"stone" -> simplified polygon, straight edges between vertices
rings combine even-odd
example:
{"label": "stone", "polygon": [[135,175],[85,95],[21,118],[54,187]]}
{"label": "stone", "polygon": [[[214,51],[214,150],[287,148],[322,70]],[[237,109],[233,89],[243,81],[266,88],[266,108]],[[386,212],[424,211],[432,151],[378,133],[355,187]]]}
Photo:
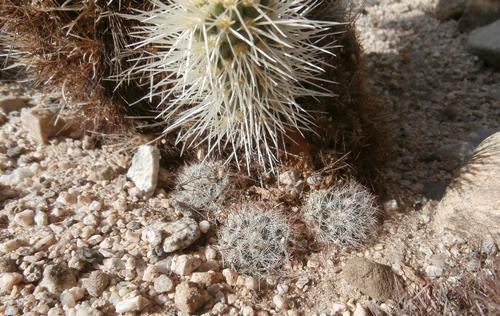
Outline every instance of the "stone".
{"label": "stone", "polygon": [[90,273],[89,278],[82,280],[82,285],[92,297],[100,297],[101,295],[108,286],[110,282],[110,278],[109,275],[101,271],[94,271]]}
{"label": "stone", "polygon": [[191,282],[195,283],[208,287],[211,285],[216,283],[221,280],[220,273],[219,274],[214,272],[215,271],[210,271],[206,272],[196,272],[192,273],[190,280]]}
{"label": "stone", "polygon": [[439,232],[451,230],[482,241],[487,238],[494,238],[496,242],[500,242],[500,189],[500,132],[497,132],[483,141],[476,149],[473,157],[467,166],[461,169],[460,174],[449,185],[443,198],[437,206],[432,220],[434,228]]}
{"label": "stone", "polygon": [[63,123],[61,119],[57,120],[56,115],[48,109],[38,107],[21,112],[21,120],[23,128],[28,132],[29,136],[39,144],[45,144],[49,138],[49,137],[53,136],[62,129]]}
{"label": "stone", "polygon": [[198,268],[201,264],[201,259],[192,255],[178,255],[180,256],[176,256],[172,259],[171,266],[171,271],[181,276],[189,275]]}
{"label": "stone", "polygon": [[90,180],[93,181],[108,181],[113,180],[116,176],[115,170],[109,166],[107,165],[98,164],[92,168],[90,175]]}
{"label": "stone", "polygon": [[159,277],[155,278],[153,286],[154,288],[157,293],[164,293],[172,291],[174,288],[174,283],[173,283],[172,279],[165,275],[160,275]]}
{"label": "stone", "polygon": [[175,289],[175,295],[174,299],[175,305],[180,311],[190,314],[194,313],[200,309],[204,304],[208,302],[210,298],[207,292],[200,287],[196,284],[191,282],[181,282]]}
{"label": "stone", "polygon": [[500,19],[500,1],[496,0],[469,0],[468,4],[463,14],[458,23],[458,29],[462,32],[469,31],[477,28],[491,23],[496,20]]}
{"label": "stone", "polygon": [[0,274],[3,273],[17,272],[17,268],[15,260],[2,256],[0,256]]}
{"label": "stone", "polygon": [[22,282],[23,278],[21,274],[19,273],[14,272],[12,273],[5,273],[1,274],[0,279],[0,293],[5,295],[10,294],[14,286]]}
{"label": "stone", "polygon": [[356,307],[352,315],[353,316],[367,316],[371,315],[359,302],[358,304],[357,302]]}
{"label": "stone", "polygon": [[478,56],[482,59],[489,65],[498,69],[500,69],[500,41],[499,37],[500,31],[500,16],[499,20],[488,25],[477,29],[471,32],[469,36],[467,45],[470,52]]}
{"label": "stone", "polygon": [[30,264],[23,272],[24,277],[26,281],[31,283],[39,281],[42,278],[43,274],[42,269],[40,265],[32,264]]}
{"label": "stone", "polygon": [[24,180],[30,178],[34,176],[34,174],[30,167],[29,166],[27,167],[20,167],[14,170],[9,174],[5,174],[0,176],[0,184],[1,184],[8,187],[10,186],[14,187],[22,184]]}
{"label": "stone", "polygon": [[242,316],[254,316],[255,314],[253,308],[250,306],[245,306],[243,307],[241,312]]}
{"label": "stone", "polygon": [[53,294],[59,294],[66,289],[73,288],[76,284],[76,279],[72,272],[65,265],[59,264],[55,264],[53,265],[49,265],[44,269],[42,282],[40,282],[40,286],[45,288]]}
{"label": "stone", "polygon": [[141,312],[148,304],[149,306],[149,300],[140,295],[139,295],[129,298],[128,298],[118,302],[115,306],[116,313],[138,312]]}
{"label": "stone", "polygon": [[34,222],[39,226],[47,226],[49,223],[49,218],[47,214],[45,212],[41,211],[37,211],[34,217]]}
{"label": "stone", "polygon": [[210,229],[210,223],[208,221],[204,220],[199,223],[199,228],[201,232],[201,233],[206,234]]}
{"label": "stone", "polygon": [[77,287],[73,287],[73,288],[63,291],[60,296],[60,301],[62,305],[68,308],[72,308],[76,306],[77,302],[84,297],[85,292],[83,288]]}
{"label": "stone", "polygon": [[75,312],[75,316],[100,316],[103,314],[98,309],[93,307],[86,301],[83,302],[75,306],[74,310]]}
{"label": "stone", "polygon": [[426,275],[432,278],[434,278],[442,276],[443,272],[443,268],[439,266],[430,265],[425,268]]}
{"label": "stone", "polygon": [[342,275],[345,281],[352,287],[369,296],[378,301],[386,301],[390,299],[397,299],[403,292],[403,284],[401,278],[392,271],[391,267],[373,262],[363,258],[354,257],[348,260],[343,268]]}
{"label": "stone", "polygon": [[152,145],[142,145],[138,147],[137,151],[132,160],[131,165],[127,173],[127,177],[133,181],[137,188],[147,194],[152,194],[156,188],[158,179],[160,156],[160,152],[156,146]]}
{"label": "stone", "polygon": [[25,227],[29,227],[33,226],[34,220],[34,216],[35,214],[33,210],[25,210],[16,214],[14,217],[14,222],[21,226]]}
{"label": "stone", "polygon": [[29,99],[24,97],[12,97],[6,96],[8,97],[0,97],[0,110],[7,114],[13,111],[18,111],[22,109],[22,108],[26,106]]}
{"label": "stone", "polygon": [[222,273],[226,281],[226,283],[232,286],[235,285],[238,277],[237,273],[234,272],[227,268],[223,270]]}
{"label": "stone", "polygon": [[0,244],[0,253],[8,254],[25,245],[27,243],[26,242],[20,239],[12,239]]}
{"label": "stone", "polygon": [[435,14],[438,19],[443,21],[453,19],[458,19],[462,16],[466,9],[469,0],[439,0],[439,1],[436,7]]}
{"label": "stone", "polygon": [[9,199],[14,198],[18,195],[18,192],[14,190],[8,186],[1,184],[0,185],[0,203],[1,203]]}
{"label": "stone", "polygon": [[275,295],[272,300],[277,310],[282,310],[287,308],[288,306],[288,302],[287,298],[281,295]]}
{"label": "stone", "polygon": [[169,253],[186,248],[192,244],[200,237],[201,233],[198,225],[196,221],[189,217],[185,217],[179,220],[165,225],[163,230],[165,235],[163,242],[163,249],[165,253]]}

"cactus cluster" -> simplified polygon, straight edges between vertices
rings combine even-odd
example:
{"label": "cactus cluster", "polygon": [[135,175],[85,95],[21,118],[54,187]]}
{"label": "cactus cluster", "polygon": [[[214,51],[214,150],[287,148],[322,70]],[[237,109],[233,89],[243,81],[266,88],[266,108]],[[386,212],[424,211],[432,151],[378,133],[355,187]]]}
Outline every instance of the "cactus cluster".
{"label": "cactus cluster", "polygon": [[177,177],[176,186],[176,191],[174,195],[174,199],[185,204],[192,208],[197,210],[204,209],[211,209],[215,207],[218,200],[222,199],[223,195],[226,194],[230,186],[230,178],[228,172],[223,169],[223,163],[216,161],[204,161],[183,167]]}
{"label": "cactus cluster", "polygon": [[304,214],[307,222],[312,226],[317,239],[324,244],[334,244],[338,243],[353,246],[357,246],[375,231],[377,223],[377,217],[378,213],[373,195],[358,183],[352,181],[346,184],[312,192],[309,196],[304,207]]}
{"label": "cactus cluster", "polygon": [[253,276],[260,276],[274,272],[289,260],[289,248],[292,234],[290,227],[280,214],[274,211],[270,210],[265,211],[252,205],[244,205],[237,211],[229,215],[228,219],[219,232],[219,248],[225,265],[238,272]]}
{"label": "cactus cluster", "polygon": [[148,48],[146,54],[135,60],[135,65],[123,75],[128,76],[135,74],[148,80],[149,90],[146,98],[159,101],[161,112],[159,116],[167,122],[165,133],[177,131],[177,142],[183,142],[189,146],[196,146],[202,143],[208,144],[207,154],[217,151],[229,151],[232,158],[237,159],[239,152],[243,154],[247,163],[253,160],[264,166],[273,166],[278,159],[277,150],[282,147],[289,131],[309,131],[314,129],[310,114],[296,99],[303,96],[328,96],[332,94],[321,85],[330,81],[320,78],[327,63],[323,60],[324,54],[331,54],[334,43],[319,44],[331,31],[331,26],[338,23],[312,20],[306,16],[323,1],[312,0],[292,1],[262,0],[150,0],[155,8],[129,17],[140,20],[143,25],[135,35],[140,39],[132,46],[136,49]]}

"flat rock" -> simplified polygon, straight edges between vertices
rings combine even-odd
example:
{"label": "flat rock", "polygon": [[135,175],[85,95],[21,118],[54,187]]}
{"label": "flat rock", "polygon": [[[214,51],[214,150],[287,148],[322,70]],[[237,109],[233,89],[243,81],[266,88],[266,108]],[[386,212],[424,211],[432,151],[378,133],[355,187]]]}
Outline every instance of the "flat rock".
{"label": "flat rock", "polygon": [[469,0],[439,0],[438,4],[437,4],[435,13],[438,19],[443,21],[453,19],[458,19],[462,16],[466,9]]}
{"label": "flat rock", "polygon": [[10,112],[19,110],[26,106],[28,101],[29,101],[29,98],[23,97],[12,97],[8,96],[6,97],[0,97],[0,111],[2,111],[7,114]]}
{"label": "flat rock", "polygon": [[158,179],[160,156],[160,152],[156,146],[152,145],[140,145],[138,148],[134,156],[130,167],[127,173],[127,177],[133,181],[137,188],[147,194],[152,194],[156,188]]}
{"label": "flat rock", "polygon": [[191,282],[182,282],[176,287],[175,292],[175,296],[174,300],[175,302],[175,306],[181,311],[185,313],[191,314],[195,312],[201,308],[210,298],[207,292],[200,287],[196,284]]}
{"label": "flat rock", "polygon": [[166,224],[163,229],[165,234],[165,238],[163,242],[163,249],[165,253],[169,253],[186,248],[192,244],[200,237],[201,233],[198,223],[193,219],[189,217],[184,217],[177,221],[170,223]]}
{"label": "flat rock", "polygon": [[91,296],[98,297],[102,294],[109,284],[110,280],[110,279],[109,275],[103,272],[99,271],[93,271],[89,276],[88,278],[83,280],[82,283],[83,286]]}
{"label": "flat rock", "polygon": [[45,144],[49,138],[49,137],[54,136],[57,132],[61,130],[63,126],[63,122],[60,120],[56,120],[56,115],[48,109],[38,107],[28,110],[22,111],[21,116],[21,120],[23,128],[28,132],[29,136],[39,144]]}
{"label": "flat rock", "polygon": [[492,66],[500,70],[500,16],[499,20],[488,25],[477,29],[471,32],[468,39],[468,43],[467,43],[469,51],[483,59],[487,64]]}
{"label": "flat rock", "polygon": [[469,0],[466,8],[463,14],[458,23],[458,27],[461,32],[468,31],[475,29],[482,26],[490,24],[496,20],[500,19],[500,1],[496,0]]}
{"label": "flat rock", "polygon": [[485,140],[477,147],[471,160],[460,172],[459,176],[449,185],[443,198],[437,206],[433,220],[435,229],[441,231],[448,229],[462,233],[468,236],[484,239],[490,237],[500,240],[500,131]]}
{"label": "flat rock", "polygon": [[399,298],[403,290],[403,283],[400,277],[392,271],[391,267],[373,262],[364,258],[360,258],[356,257],[349,260],[346,263],[342,273],[345,280],[354,288],[378,301],[384,301]]}

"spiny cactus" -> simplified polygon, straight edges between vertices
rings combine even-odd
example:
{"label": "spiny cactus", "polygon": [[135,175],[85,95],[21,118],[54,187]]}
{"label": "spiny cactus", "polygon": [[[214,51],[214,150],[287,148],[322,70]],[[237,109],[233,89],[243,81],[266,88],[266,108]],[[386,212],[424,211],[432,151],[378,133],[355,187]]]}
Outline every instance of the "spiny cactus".
{"label": "spiny cactus", "polygon": [[220,231],[218,244],[225,265],[236,271],[253,276],[261,276],[265,274],[274,272],[286,262],[289,258],[289,253],[288,249],[291,239],[291,228],[279,214],[273,211],[265,211],[254,206],[245,205],[241,209],[234,213],[230,214],[226,222]]}
{"label": "spiny cactus", "polygon": [[227,171],[223,169],[223,163],[214,161],[206,161],[186,166],[183,168],[177,177],[176,190],[174,197],[177,201],[182,202],[195,209],[211,209],[216,201],[229,190],[230,180]]}
{"label": "spiny cactus", "polygon": [[324,1],[316,0],[293,0],[288,1],[266,0],[150,0],[155,8],[130,18],[138,19],[146,25],[136,34],[139,39],[133,46],[137,49],[149,47],[145,56],[137,60],[135,66],[126,73],[127,78],[131,73],[139,74],[148,79],[150,87],[147,98],[160,100],[161,115],[167,123],[165,133],[178,130],[177,141],[192,146],[208,142],[208,153],[229,149],[236,160],[238,152],[243,152],[247,163],[255,157],[261,165],[273,166],[278,158],[276,150],[282,146],[288,132],[313,130],[313,123],[310,116],[296,98],[304,96],[330,96],[330,92],[321,86],[326,80],[320,78],[326,64],[322,57],[332,52],[333,42],[322,46],[321,41],[332,32],[330,27],[339,23],[307,19],[308,14]]}
{"label": "spiny cactus", "polygon": [[369,236],[376,228],[378,211],[375,205],[374,197],[362,186],[354,182],[324,190],[313,191],[308,198],[304,207],[304,213],[306,220],[313,226],[314,232],[318,240],[325,244],[331,244],[340,243],[353,246],[357,246]]}

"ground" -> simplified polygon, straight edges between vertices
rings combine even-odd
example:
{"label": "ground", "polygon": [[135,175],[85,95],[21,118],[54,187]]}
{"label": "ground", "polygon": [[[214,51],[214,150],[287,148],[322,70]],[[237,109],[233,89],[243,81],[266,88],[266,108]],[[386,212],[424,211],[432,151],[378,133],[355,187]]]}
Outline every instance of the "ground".
{"label": "ground", "polygon": [[[403,278],[408,292],[416,291],[432,281],[453,282],[466,270],[475,271],[488,260],[477,246],[454,234],[438,235],[432,225],[433,210],[449,181],[455,176],[461,162],[456,144],[475,143],[485,131],[498,128],[500,120],[500,73],[492,70],[466,51],[466,35],[457,30],[455,21],[441,22],[434,17],[435,0],[367,1],[357,18],[357,30],[363,47],[366,77],[373,96],[379,98],[387,109],[393,151],[385,168],[379,171],[389,195],[381,202],[384,218],[382,226],[364,246],[351,249],[336,247],[303,251],[286,266],[281,276],[260,279],[256,287],[242,278],[234,284],[224,275],[226,281],[216,282],[208,289],[214,300],[224,301],[223,310],[231,315],[259,313],[298,315],[333,315],[337,312],[350,314],[358,302],[365,306],[374,302],[348,285],[341,273],[348,258],[361,256],[389,266]],[[171,220],[179,215],[169,202],[169,173],[163,169],[161,187],[153,197],[145,199],[137,196],[133,183],[126,178],[132,145],[93,147],[88,139],[52,138],[47,146],[40,146],[28,136],[22,125],[19,111],[8,113],[8,121],[0,127],[0,175],[6,175],[17,169],[17,177],[8,178],[20,195],[4,203],[0,215],[6,224],[0,228],[0,239],[4,251],[32,281],[19,282],[11,293],[2,293],[0,309],[4,314],[58,315],[64,303],[68,312],[74,305],[92,315],[97,307],[103,314],[114,314],[116,304],[128,297],[142,296],[151,301],[144,314],[176,314],[173,291],[161,292],[145,274],[148,267],[164,260],[166,256],[159,255],[140,237],[144,228],[156,222]],[[112,276],[109,287],[100,296],[74,295],[76,302],[67,302],[59,295],[40,289],[37,284],[48,264],[67,263],[81,282],[96,268]],[[212,252],[216,247],[217,220],[210,219],[210,229],[198,242],[181,253],[199,256],[205,263],[198,271],[223,269],[220,254],[214,260]],[[50,102],[41,94],[14,83],[2,82],[0,94],[30,96],[33,104]],[[34,211],[34,223],[14,216],[26,210]],[[191,277],[174,274],[169,276],[175,285]],[[4,248],[13,240],[19,240],[8,252]],[[27,273],[29,267],[39,273],[38,277]],[[387,309],[393,302],[378,304]],[[280,298],[289,302],[281,305]]]}

